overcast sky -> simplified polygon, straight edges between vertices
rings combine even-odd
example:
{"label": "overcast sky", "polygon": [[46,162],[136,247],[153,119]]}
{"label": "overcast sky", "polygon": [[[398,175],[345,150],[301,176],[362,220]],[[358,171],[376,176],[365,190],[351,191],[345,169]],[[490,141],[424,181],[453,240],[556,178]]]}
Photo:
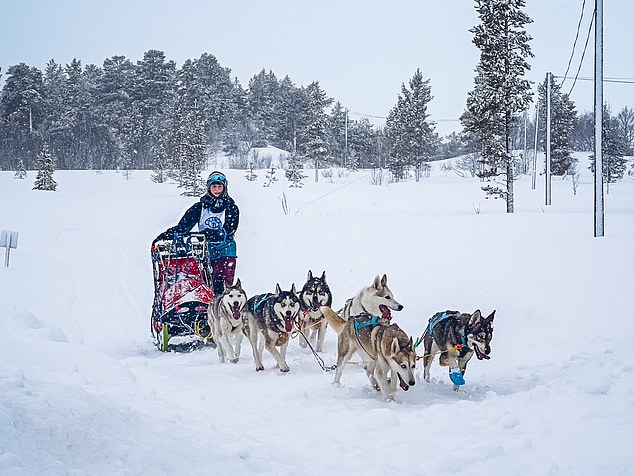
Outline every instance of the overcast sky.
{"label": "overcast sky", "polygon": [[[472,0],[322,0],[309,2],[300,0],[171,0],[0,0],[0,66],[4,74],[9,66],[22,62],[42,69],[50,58],[63,66],[76,57],[85,65],[90,63],[101,66],[106,58],[121,54],[136,63],[149,48],[161,50],[180,67],[185,59],[196,59],[206,52],[212,54],[246,87],[250,78],[262,69],[272,70],[280,80],[287,74],[298,87],[317,80],[326,92],[351,110],[352,120],[366,114],[377,125],[395,104],[402,83],[407,82],[418,67],[430,82],[433,98],[429,110],[441,135],[461,127],[457,120],[464,110],[467,92],[473,88],[474,69],[479,52],[472,43],[470,30],[478,21]],[[530,81],[543,81],[547,71],[563,76],[568,65],[584,0],[527,0],[526,13],[535,21],[526,28],[533,38]],[[604,7],[604,77],[609,78],[626,78],[634,83],[633,28],[634,0],[606,0]],[[625,106],[634,107],[634,84],[605,83],[604,96],[615,114]],[[595,0],[586,0],[585,11],[569,76],[576,74]],[[577,81],[571,96],[580,111],[592,109],[592,81]],[[591,78],[594,53],[592,33],[580,77]],[[567,80],[563,89],[567,93],[573,81]]]}

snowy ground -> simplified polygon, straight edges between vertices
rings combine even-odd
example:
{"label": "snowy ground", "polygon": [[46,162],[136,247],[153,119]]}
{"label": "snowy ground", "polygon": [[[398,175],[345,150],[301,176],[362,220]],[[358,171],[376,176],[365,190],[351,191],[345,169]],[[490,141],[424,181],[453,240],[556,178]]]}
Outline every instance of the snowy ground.
{"label": "snowy ground", "polygon": [[[584,171],[576,197],[569,181],[553,180],[552,206],[544,207],[543,176],[533,191],[528,176],[516,183],[516,214],[508,215],[501,200],[486,200],[477,180],[442,174],[438,166],[424,181],[374,186],[365,171],[312,181],[312,174],[303,189],[290,189],[282,175],[270,188],[263,188],[264,171],[255,182],[247,182],[242,171],[229,170],[230,190],[242,212],[238,236],[238,275],[250,295],[303,284],[309,269],[319,274],[325,269],[337,309],[376,275],[386,273],[396,298],[406,306],[394,320],[416,338],[434,312],[445,310],[496,312],[491,361],[471,361],[461,392],[453,392],[446,370],[434,365],[430,385],[422,381],[422,367],[417,370],[417,385],[387,403],[370,387],[361,367],[351,365],[344,371],[341,388],[332,384],[333,375],[322,371],[311,353],[292,340],[288,350],[289,374],[281,374],[265,352],[265,371],[256,373],[247,340],[239,364],[220,364],[213,348],[189,354],[163,354],[153,347],[148,326],[153,290],[149,246],[155,235],[175,223],[193,199],[180,196],[175,184],[154,184],[146,172],[134,172],[129,179],[115,172],[57,171],[57,192],[32,191],[34,172],[24,181],[0,171],[0,229],[19,231],[18,249],[12,250],[10,268],[0,267],[0,475],[61,474],[228,474],[300,475],[389,474],[633,474],[634,368],[630,350],[634,327],[634,179],[612,185],[606,198],[605,237],[593,238],[593,179]],[[330,365],[336,360],[336,335],[329,329],[322,358]],[[281,203],[284,194],[291,212],[285,215]]]}

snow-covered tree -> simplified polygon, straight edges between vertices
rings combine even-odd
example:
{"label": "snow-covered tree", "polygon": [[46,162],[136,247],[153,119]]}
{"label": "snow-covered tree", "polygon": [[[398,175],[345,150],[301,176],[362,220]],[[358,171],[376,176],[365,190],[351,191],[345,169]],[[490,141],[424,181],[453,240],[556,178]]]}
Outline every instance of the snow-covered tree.
{"label": "snow-covered tree", "polygon": [[306,121],[300,133],[301,144],[298,148],[299,154],[305,161],[311,163],[315,170],[315,182],[318,181],[319,168],[329,165],[332,161],[332,157],[329,152],[327,138],[327,116],[325,110],[331,103],[332,101],[321,88],[318,82],[312,82],[305,90],[308,102],[306,112]]}
{"label": "snow-covered tree", "polygon": [[295,156],[290,156],[288,160],[288,167],[285,172],[285,176],[291,183],[290,188],[301,188],[303,185],[303,181],[308,177],[303,174],[303,166],[300,160]]}
{"label": "snow-covered tree", "polygon": [[24,164],[23,159],[19,158],[16,172],[13,178],[17,178],[22,179],[26,178],[27,174]]}
{"label": "snow-covered tree", "polygon": [[[622,179],[625,173],[627,166],[627,161],[624,156],[626,145],[624,137],[620,130],[618,118],[611,117],[610,110],[605,104],[603,110],[603,126],[602,131],[603,145],[602,149],[603,179],[607,186],[607,191],[609,191],[609,184],[614,183]],[[591,162],[589,169],[594,172],[595,166],[595,157],[594,154],[590,156]]]}
{"label": "snow-covered tree", "polygon": [[416,179],[418,180],[424,163],[430,161],[435,154],[438,143],[438,138],[434,131],[434,123],[428,120],[430,116],[427,111],[428,105],[432,98],[429,80],[423,80],[422,72],[418,68],[407,86],[402,84],[397,103],[387,116],[385,131],[389,146],[389,158],[387,166],[397,179],[403,179],[409,167],[414,167],[416,171]]}
{"label": "snow-covered tree", "polygon": [[[550,146],[551,154],[551,173],[558,176],[562,176],[573,172],[577,159],[572,156],[571,145],[576,113],[574,104],[569,98],[568,94],[561,92],[561,85],[557,83],[551,75],[550,93],[551,109],[551,142]],[[547,100],[547,85],[546,80],[538,86],[540,115],[539,126],[542,150],[546,150]]]}
{"label": "snow-covered tree", "polygon": [[477,66],[474,89],[468,93],[467,108],[461,119],[470,140],[476,141],[480,148],[483,165],[480,176],[490,183],[482,188],[487,194],[506,199],[506,213],[514,213],[514,196],[513,183],[515,179],[512,145],[513,129],[516,117],[525,110],[531,99],[530,84],[523,76],[530,67],[526,59],[533,56],[528,43],[531,38],[526,32],[525,25],[533,21],[521,10],[525,5],[525,0],[476,0],[476,9],[481,23],[470,30],[474,35],[473,42],[480,51],[480,60]]}
{"label": "snow-covered tree", "polygon": [[37,157],[36,165],[38,170],[34,184],[33,190],[55,191],[57,186],[56,182],[53,178],[53,174],[55,170],[54,159],[50,152],[47,144],[45,143]]}

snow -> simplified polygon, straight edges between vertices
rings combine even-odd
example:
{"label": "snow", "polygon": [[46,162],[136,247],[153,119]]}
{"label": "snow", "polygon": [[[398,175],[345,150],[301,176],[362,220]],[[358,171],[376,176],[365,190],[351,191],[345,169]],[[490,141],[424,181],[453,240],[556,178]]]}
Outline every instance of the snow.
{"label": "snow", "polygon": [[[13,172],[0,172],[0,228],[19,232],[19,247],[11,251],[9,268],[0,267],[0,475],[55,474],[267,474],[271,475],[416,474],[631,474],[634,460],[630,442],[634,433],[634,366],[630,350],[634,326],[634,259],[631,251],[634,228],[634,179],[612,184],[606,198],[605,237],[593,238],[593,179],[584,167],[576,196],[569,180],[553,179],[551,206],[544,206],[543,176],[531,191],[529,176],[516,181],[516,214],[506,214],[503,201],[484,198],[478,180],[443,173],[436,163],[431,176],[423,181],[372,185],[369,171],[336,172],[314,184],[312,174],[302,189],[290,189],[280,170],[279,180],[266,189],[262,170],[255,182],[246,181],[244,171],[228,170],[229,190],[241,208],[237,273],[249,295],[303,285],[309,269],[318,274],[325,270],[336,309],[379,274],[386,273],[395,298],[406,307],[393,318],[410,336],[419,337],[432,314],[444,310],[496,312],[491,361],[471,360],[461,391],[453,392],[446,367],[432,366],[432,383],[422,382],[422,364],[417,368],[417,384],[388,403],[371,388],[360,366],[345,367],[340,388],[332,384],[333,374],[322,371],[312,354],[292,340],[288,352],[289,374],[280,373],[268,352],[264,354],[265,371],[256,373],[247,339],[238,364],[219,364],[216,351],[210,348],[188,354],[165,354],[154,349],[148,327],[153,289],[149,245],[154,236],[176,222],[194,199],[180,196],[176,185],[151,183],[149,172],[135,171],[128,178],[116,172],[56,171],[57,192],[32,191],[34,171],[24,180],[13,179]],[[329,328],[322,357],[328,366],[336,361],[336,335]],[[289,209],[286,215],[280,202],[285,195]]]}

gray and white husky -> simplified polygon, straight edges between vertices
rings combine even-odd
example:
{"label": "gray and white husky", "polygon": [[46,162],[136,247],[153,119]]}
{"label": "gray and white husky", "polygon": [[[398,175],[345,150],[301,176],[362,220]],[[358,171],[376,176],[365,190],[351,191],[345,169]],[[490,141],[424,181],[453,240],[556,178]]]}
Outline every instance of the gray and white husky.
{"label": "gray and white husky", "polygon": [[306,348],[309,341],[318,353],[323,350],[323,344],[326,332],[327,324],[320,309],[323,306],[331,307],[332,303],[332,294],[326,280],[325,270],[320,277],[314,277],[311,270],[309,270],[307,280],[299,295],[300,299],[301,313],[298,320],[298,326],[302,334],[300,338],[300,346]]}
{"label": "gray and white husky", "polygon": [[385,273],[382,278],[377,275],[371,285],[362,289],[352,298],[347,300],[342,312],[342,317],[347,321],[350,317],[365,313],[385,319],[391,320],[391,310],[401,311],[404,307],[394,299],[394,296],[387,284],[387,276]]}
{"label": "gray and white husky", "polygon": [[243,336],[243,324],[241,315],[244,307],[247,301],[247,297],[242,287],[240,279],[239,278],[233,286],[225,285],[224,292],[214,297],[208,308],[208,322],[217,345],[218,356],[221,363],[225,362],[228,357],[232,363],[238,362],[241,350],[241,344]]}
{"label": "gray and white husky", "polygon": [[264,346],[275,359],[281,372],[288,372],[290,369],[285,359],[289,336],[292,331],[300,312],[299,298],[293,283],[290,291],[282,291],[278,283],[275,293],[262,294],[254,296],[248,300],[242,314],[245,333],[249,339],[253,352],[256,371],[264,370],[262,358]]}
{"label": "gray and white husky", "polygon": [[467,364],[471,358],[475,354],[479,360],[488,360],[491,349],[490,345],[493,335],[493,322],[495,314],[495,309],[487,318],[483,317],[480,310],[476,310],[473,314],[451,311],[439,312],[431,318],[421,338],[424,345],[425,354],[423,355],[424,371],[424,378],[426,382],[430,381],[430,368],[435,355],[439,353],[439,362],[441,366],[446,366],[450,368],[450,376],[456,391],[464,382],[463,377],[466,371]]}
{"label": "gray and white husky", "polygon": [[329,323],[338,334],[338,355],[334,383],[339,385],[344,366],[356,352],[364,361],[364,367],[371,384],[376,390],[380,390],[385,400],[393,400],[397,390],[397,381],[402,389],[406,391],[415,384],[415,365],[417,358],[411,338],[396,324],[390,324],[389,320],[365,313],[351,317],[346,321],[329,307],[323,307],[322,312]]}

